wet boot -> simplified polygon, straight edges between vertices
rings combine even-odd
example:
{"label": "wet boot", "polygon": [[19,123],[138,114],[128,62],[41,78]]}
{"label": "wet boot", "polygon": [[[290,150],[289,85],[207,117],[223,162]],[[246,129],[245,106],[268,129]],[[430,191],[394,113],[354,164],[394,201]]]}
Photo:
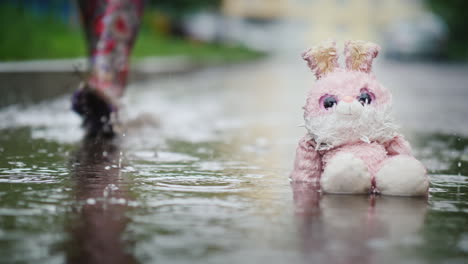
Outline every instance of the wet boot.
{"label": "wet boot", "polygon": [[115,136],[115,127],[116,122],[117,106],[107,99],[96,90],[91,88],[88,84],[82,84],[80,88],[72,95],[72,109],[82,117],[83,121],[82,125],[86,132],[86,137],[104,137],[109,138]]}

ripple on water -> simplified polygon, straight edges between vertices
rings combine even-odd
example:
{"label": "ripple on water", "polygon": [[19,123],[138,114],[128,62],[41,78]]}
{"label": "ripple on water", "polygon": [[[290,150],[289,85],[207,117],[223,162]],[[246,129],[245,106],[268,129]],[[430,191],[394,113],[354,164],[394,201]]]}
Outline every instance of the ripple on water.
{"label": "ripple on water", "polygon": [[211,193],[209,194],[218,193],[231,193],[243,191],[238,188],[238,184],[232,183],[222,182],[216,181],[218,182],[209,182],[205,181],[192,184],[188,182],[184,182],[184,184],[177,184],[173,182],[157,182],[154,186],[155,190],[178,192],[186,192],[193,193],[191,192],[200,193]]}
{"label": "ripple on water", "polygon": [[258,168],[253,166],[249,166],[243,162],[227,161],[208,160],[188,159],[184,156],[170,154],[171,157],[179,157],[175,162],[174,159],[162,163],[154,162],[148,163],[147,159],[137,161],[131,165],[135,170],[135,180],[142,184],[149,185],[142,188],[148,191],[155,191],[171,193],[189,193],[210,194],[237,193],[245,191],[242,184],[249,180],[262,178],[262,174],[248,173],[249,172],[255,172]]}
{"label": "ripple on water", "polygon": [[[40,173],[36,174],[25,174],[15,175],[17,174],[9,175],[11,174],[4,175],[0,175],[0,183],[57,183],[61,181],[61,177],[66,174],[66,173],[55,175],[57,176],[52,176],[46,173]],[[4,172],[8,173],[8,170]]]}
{"label": "ripple on water", "polygon": [[468,189],[468,177],[460,175],[431,175],[430,202],[433,210],[439,211],[450,212],[468,212],[468,201],[466,200]]}
{"label": "ripple on water", "polygon": [[129,154],[130,158],[144,160],[144,161],[159,162],[183,162],[194,161],[198,160],[198,158],[185,154],[172,152],[158,151],[136,151]]}
{"label": "ripple on water", "polygon": [[461,175],[431,175],[431,183],[432,185],[440,188],[441,187],[458,187],[462,186],[467,187],[468,185],[468,177]]}

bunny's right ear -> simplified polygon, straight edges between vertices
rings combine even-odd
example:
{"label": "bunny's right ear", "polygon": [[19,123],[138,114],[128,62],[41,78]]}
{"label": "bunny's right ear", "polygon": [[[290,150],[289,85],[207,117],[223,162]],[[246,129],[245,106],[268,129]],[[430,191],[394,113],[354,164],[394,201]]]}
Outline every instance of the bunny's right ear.
{"label": "bunny's right ear", "polygon": [[309,67],[315,74],[317,79],[319,79],[328,73],[333,71],[339,67],[338,62],[338,56],[336,50],[336,45],[334,41],[325,41],[320,44],[309,49],[302,53],[302,57],[307,63]]}
{"label": "bunny's right ear", "polygon": [[344,51],[346,59],[346,69],[352,71],[360,71],[370,73],[371,71],[373,61],[377,56],[380,50],[380,46],[376,44],[371,42],[359,41],[347,41],[345,44],[345,49]]}

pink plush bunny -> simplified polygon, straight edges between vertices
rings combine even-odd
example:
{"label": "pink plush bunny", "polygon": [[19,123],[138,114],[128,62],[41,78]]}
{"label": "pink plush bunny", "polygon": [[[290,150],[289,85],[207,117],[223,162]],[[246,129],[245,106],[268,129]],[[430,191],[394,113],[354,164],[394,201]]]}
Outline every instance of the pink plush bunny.
{"label": "pink plush bunny", "polygon": [[323,191],[329,193],[380,193],[384,194],[414,196],[427,194],[429,183],[424,166],[413,157],[409,143],[399,134],[390,114],[392,97],[390,92],[378,82],[371,72],[372,61],[378,54],[380,47],[374,43],[359,41],[349,41],[345,43],[346,70],[338,66],[338,56],[334,41],[327,41],[306,51],[301,55],[317,78],[316,84],[309,92],[304,110],[305,127],[309,131],[300,142],[296,152],[296,159],[291,177],[292,181],[319,181]]}

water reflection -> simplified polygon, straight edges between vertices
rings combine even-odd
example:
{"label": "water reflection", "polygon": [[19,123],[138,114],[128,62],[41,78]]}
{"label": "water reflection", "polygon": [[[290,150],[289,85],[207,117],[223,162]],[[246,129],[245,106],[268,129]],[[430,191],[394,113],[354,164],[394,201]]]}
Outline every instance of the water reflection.
{"label": "water reflection", "polygon": [[427,199],[421,198],[410,198],[358,195],[321,195],[318,186],[310,183],[292,183],[296,213],[303,255],[306,262],[313,261],[317,263],[391,263],[399,258],[400,251],[395,250],[399,246],[414,245],[420,243],[421,239],[418,233],[423,226],[427,211]]}
{"label": "water reflection", "polygon": [[67,263],[137,263],[132,255],[126,252],[126,246],[121,237],[122,233],[126,228],[128,220],[125,215],[127,208],[127,186],[120,176],[122,156],[119,146],[119,142],[100,139],[85,139],[79,149],[72,158],[72,179],[74,183],[75,198],[77,202],[73,211],[75,218],[69,228],[72,241],[67,256]]}

